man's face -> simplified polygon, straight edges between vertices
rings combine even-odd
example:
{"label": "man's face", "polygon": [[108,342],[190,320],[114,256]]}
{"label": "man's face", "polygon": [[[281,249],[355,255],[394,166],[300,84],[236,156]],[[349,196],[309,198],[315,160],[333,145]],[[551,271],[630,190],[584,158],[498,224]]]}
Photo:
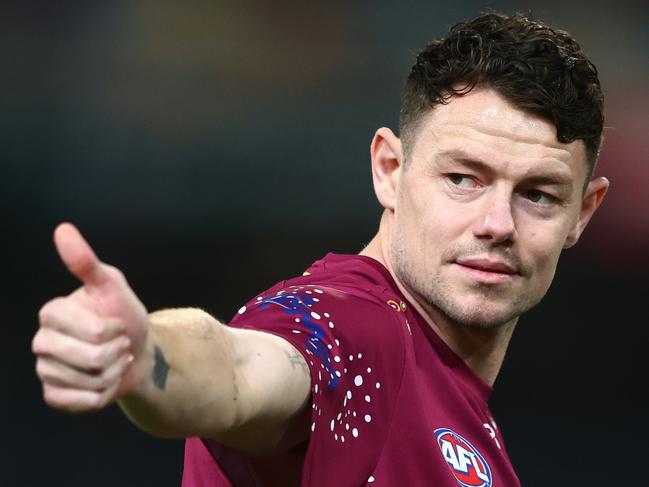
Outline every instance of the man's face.
{"label": "man's face", "polygon": [[556,128],[550,122],[515,108],[493,90],[476,88],[467,95],[453,98],[447,105],[438,105],[425,116],[418,127],[406,161],[400,171],[397,186],[390,260],[393,270],[401,282],[415,298],[430,310],[436,310],[458,323],[471,326],[488,327],[505,324],[536,305],[545,294],[551,282],[562,249],[571,243],[582,205],[582,189],[588,172],[583,141],[563,144],[556,140]]}

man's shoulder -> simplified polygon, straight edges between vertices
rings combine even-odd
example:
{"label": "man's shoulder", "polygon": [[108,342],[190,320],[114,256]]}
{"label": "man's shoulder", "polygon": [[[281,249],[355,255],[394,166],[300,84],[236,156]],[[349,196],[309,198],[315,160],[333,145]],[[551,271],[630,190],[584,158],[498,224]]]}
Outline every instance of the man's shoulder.
{"label": "man's shoulder", "polygon": [[336,256],[315,263],[301,276],[281,282],[253,298],[240,309],[231,322],[232,326],[268,332],[286,339],[305,355],[309,365],[326,369],[332,381],[336,382],[336,377],[351,370],[349,362],[360,361],[374,365],[365,367],[381,369],[389,367],[399,369],[398,364],[403,364],[407,331],[399,303],[402,303],[387,271],[372,259],[355,256]]}
{"label": "man's shoulder", "polygon": [[233,320],[233,324],[252,319],[255,315],[264,314],[266,319],[292,317],[292,323],[313,327],[335,328],[339,323],[340,329],[353,327],[356,332],[370,327],[373,335],[380,331],[388,333],[398,319],[399,303],[402,302],[395,284],[388,272],[381,264],[371,258],[357,255],[346,255],[328,254],[325,258],[318,260],[301,275],[278,283],[255,297],[243,306]]}
{"label": "man's shoulder", "polygon": [[[330,301],[341,301],[347,305],[351,303],[361,306],[366,306],[372,303],[382,306],[387,303],[390,299],[395,300],[398,294],[396,286],[387,269],[380,263],[374,259],[360,255],[330,254],[315,262],[300,276],[284,281],[273,289],[285,288],[310,294],[327,294]],[[316,301],[322,297],[315,296]]]}

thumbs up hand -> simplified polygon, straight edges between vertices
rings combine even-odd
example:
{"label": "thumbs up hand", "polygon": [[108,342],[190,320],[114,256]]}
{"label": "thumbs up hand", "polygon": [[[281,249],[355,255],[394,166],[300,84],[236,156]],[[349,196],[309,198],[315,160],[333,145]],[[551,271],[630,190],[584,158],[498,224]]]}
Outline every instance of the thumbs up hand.
{"label": "thumbs up hand", "polygon": [[122,273],[117,269],[100,261],[75,227],[67,222],[58,226],[53,234],[57,250],[67,269],[81,281],[82,286],[68,296],[55,298],[45,304],[39,311],[40,326],[32,342],[32,350],[37,355],[36,369],[43,386],[44,400],[51,406],[72,412],[98,410],[110,404],[135,388],[140,380],[145,346],[148,334],[148,319],[147,310],[131,289]]}

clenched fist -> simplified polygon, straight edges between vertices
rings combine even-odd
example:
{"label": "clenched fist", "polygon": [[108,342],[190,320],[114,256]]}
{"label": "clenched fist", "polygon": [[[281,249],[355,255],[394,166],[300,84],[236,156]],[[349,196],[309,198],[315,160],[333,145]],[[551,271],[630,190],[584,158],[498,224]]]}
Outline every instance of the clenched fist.
{"label": "clenched fist", "polygon": [[67,222],[58,226],[54,233],[54,241],[58,252],[67,269],[81,281],[82,286],[68,296],[55,298],[48,302],[40,309],[39,318],[40,326],[32,342],[32,350],[37,355],[36,369],[43,386],[44,399],[50,406],[73,412],[97,410],[107,406],[135,388],[141,377],[141,364],[148,332],[148,319],[147,310],[131,289],[122,273],[117,269],[100,261],[76,228]]}

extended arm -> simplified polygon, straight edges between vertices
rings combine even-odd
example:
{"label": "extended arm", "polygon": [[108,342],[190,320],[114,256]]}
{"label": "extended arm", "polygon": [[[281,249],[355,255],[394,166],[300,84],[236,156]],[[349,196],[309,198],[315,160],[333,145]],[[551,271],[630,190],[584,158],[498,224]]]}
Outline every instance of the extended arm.
{"label": "extended arm", "polygon": [[68,296],[54,299],[44,305],[39,314],[40,327],[31,345],[37,357],[37,372],[43,383],[44,398],[51,406],[74,412],[102,409],[116,401],[133,422],[151,434],[170,437],[198,436],[212,438],[239,450],[258,453],[276,451],[306,439],[310,380],[307,367],[302,357],[289,343],[278,337],[260,332],[226,327],[208,314],[198,309],[170,309],[148,314],[120,271],[99,261],[89,246],[73,226],[64,223],[55,231],[55,242],[62,259],[70,271],[82,281],[83,286]]}
{"label": "extended arm", "polygon": [[276,451],[306,439],[308,430],[305,415],[310,389],[310,378],[308,368],[302,356],[287,342],[279,337],[255,331],[226,327],[208,314],[196,308],[163,310],[150,314],[150,336],[142,366],[142,378],[135,389],[120,400],[119,405],[132,421],[145,431],[158,436],[184,437],[193,436],[213,438],[228,446],[250,452]]}

